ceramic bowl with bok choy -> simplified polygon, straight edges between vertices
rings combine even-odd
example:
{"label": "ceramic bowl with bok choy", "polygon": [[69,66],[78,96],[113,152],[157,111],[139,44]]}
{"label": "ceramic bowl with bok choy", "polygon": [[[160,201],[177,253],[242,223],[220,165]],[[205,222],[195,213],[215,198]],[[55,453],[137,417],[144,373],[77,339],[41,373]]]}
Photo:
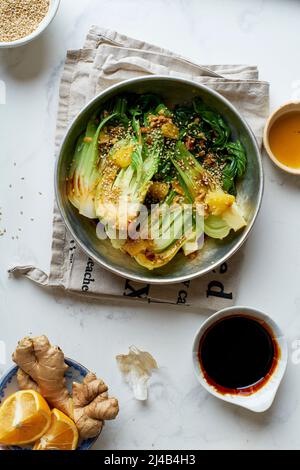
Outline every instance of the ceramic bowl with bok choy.
{"label": "ceramic bowl with bok choy", "polygon": [[259,149],[251,130],[235,108],[223,97],[208,87],[184,79],[159,76],[148,76],[129,80],[113,86],[94,98],[79,114],[70,126],[61,147],[56,168],[56,193],[58,205],[67,227],[78,244],[90,257],[102,266],[119,275],[136,281],[161,284],[181,282],[203,275],[223,263],[241,247],[253,226],[260,206],[263,189],[263,176]]}

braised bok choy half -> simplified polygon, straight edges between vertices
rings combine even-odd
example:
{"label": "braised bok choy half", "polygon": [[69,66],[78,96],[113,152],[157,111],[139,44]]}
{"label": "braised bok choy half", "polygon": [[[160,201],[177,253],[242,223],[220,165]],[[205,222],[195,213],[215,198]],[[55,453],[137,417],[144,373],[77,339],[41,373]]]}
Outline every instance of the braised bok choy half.
{"label": "braised bok choy half", "polygon": [[165,265],[181,250],[184,255],[192,258],[203,248],[206,238],[223,239],[232,231],[238,231],[246,225],[243,213],[236,200],[236,184],[244,175],[247,163],[246,153],[241,142],[232,138],[230,128],[222,117],[197,97],[191,104],[167,107],[158,96],[150,94],[120,96],[110,101],[103,109],[91,116],[84,133],[78,138],[67,181],[68,198],[82,216],[96,220],[95,230],[99,238],[108,237],[114,247],[130,255],[141,265],[151,270]]}

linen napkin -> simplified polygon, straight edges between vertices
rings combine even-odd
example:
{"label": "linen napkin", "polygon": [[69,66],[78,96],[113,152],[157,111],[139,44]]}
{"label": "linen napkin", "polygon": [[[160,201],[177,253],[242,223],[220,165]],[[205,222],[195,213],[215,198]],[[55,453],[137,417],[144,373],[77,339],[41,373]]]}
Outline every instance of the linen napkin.
{"label": "linen napkin", "polygon": [[[106,88],[127,79],[144,75],[159,74],[187,78],[206,85],[214,89],[231,101],[250,125],[260,146],[262,142],[262,134],[264,122],[268,114],[269,98],[269,84],[259,80],[257,66],[235,65],[200,65],[169,51],[97,26],[92,26],[86,38],[84,46],[81,50],[68,51],[60,86],[56,139],[56,154],[70,122],[87,102]],[[150,303],[160,303],[198,307],[202,309],[214,311],[234,304],[242,269],[243,251],[241,250],[226,263],[205,276],[185,283],[163,286],[138,283],[124,279],[107,271],[92,260],[78,247],[65,226],[55,203],[54,207],[52,257],[49,275],[34,266],[14,267],[8,271],[15,276],[24,276],[38,284],[47,288],[61,289],[71,293],[97,298],[134,299]]]}

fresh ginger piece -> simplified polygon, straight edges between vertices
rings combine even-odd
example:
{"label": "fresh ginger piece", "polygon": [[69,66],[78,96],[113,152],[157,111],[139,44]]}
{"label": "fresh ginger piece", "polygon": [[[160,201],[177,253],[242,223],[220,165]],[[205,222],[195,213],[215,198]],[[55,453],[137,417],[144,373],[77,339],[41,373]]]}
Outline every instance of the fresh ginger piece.
{"label": "fresh ginger piece", "polygon": [[53,408],[57,408],[72,417],[72,400],[67,389],[64,375],[69,366],[64,361],[64,355],[60,348],[56,346],[52,346],[46,336],[39,336],[34,338],[26,337],[20,341],[12,357],[13,361],[20,367],[17,378],[21,389],[32,389],[38,391],[47,401]]}
{"label": "fresh ginger piece", "polygon": [[209,213],[215,216],[218,216],[223,214],[226,210],[232,206],[235,201],[235,197],[232,195],[226,193],[220,189],[214,191],[210,191],[207,195],[205,199],[205,203],[207,204],[209,211]]}
{"label": "fresh ginger piece", "polygon": [[96,375],[90,372],[84,379],[82,383],[73,383],[74,420],[82,439],[92,438],[100,434],[105,420],[110,420],[115,419],[119,411],[119,408],[117,399],[108,397],[108,387],[101,379],[97,379]]}
{"label": "fresh ginger piece", "polygon": [[82,383],[73,383],[73,397],[71,397],[67,389],[64,375],[68,367],[64,360],[64,355],[61,349],[56,346],[52,346],[46,336],[40,336],[33,338],[25,338],[20,341],[13,355],[13,360],[20,368],[17,375],[19,386],[22,390],[30,389],[39,392],[47,401],[52,408],[56,408],[71,418],[75,423],[82,439],[96,437],[101,431],[105,420],[115,419],[119,411],[118,402],[115,398],[109,398],[107,393],[108,387],[102,380],[97,378],[94,373],[88,373]]}

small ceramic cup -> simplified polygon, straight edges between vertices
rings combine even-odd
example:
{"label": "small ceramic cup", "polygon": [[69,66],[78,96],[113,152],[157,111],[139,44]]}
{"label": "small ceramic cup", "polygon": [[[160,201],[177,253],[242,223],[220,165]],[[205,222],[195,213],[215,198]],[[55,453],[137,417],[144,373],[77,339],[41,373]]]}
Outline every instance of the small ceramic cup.
{"label": "small ceramic cup", "polygon": [[294,102],[289,102],[283,105],[273,112],[268,119],[265,126],[264,131],[263,140],[265,149],[268,155],[271,159],[278,167],[286,172],[297,175],[300,175],[300,168],[292,168],[280,162],[273,153],[270,147],[269,136],[271,128],[277,119],[284,115],[294,111],[300,112],[300,101],[292,101]]}
{"label": "small ceramic cup", "polygon": [[[216,397],[224,401],[246,408],[255,412],[261,412],[265,411],[271,406],[285,371],[287,365],[288,351],[286,340],[284,334],[276,323],[269,317],[265,314],[252,308],[236,306],[224,309],[210,316],[202,325],[195,336],[193,344],[192,357],[195,372],[198,380],[203,387],[210,393]],[[279,356],[277,365],[275,369],[272,373],[268,381],[260,388],[248,395],[226,393],[222,393],[213,386],[207,382],[199,361],[198,356],[200,342],[207,329],[220,320],[235,315],[244,315],[266,324],[273,337],[276,341],[279,348]]]}
{"label": "small ceramic cup", "polygon": [[39,25],[37,29],[30,34],[24,37],[14,41],[8,42],[0,42],[0,48],[13,48],[24,45],[30,42],[38,37],[50,24],[56,15],[61,0],[49,0],[49,9],[46,15]]}

